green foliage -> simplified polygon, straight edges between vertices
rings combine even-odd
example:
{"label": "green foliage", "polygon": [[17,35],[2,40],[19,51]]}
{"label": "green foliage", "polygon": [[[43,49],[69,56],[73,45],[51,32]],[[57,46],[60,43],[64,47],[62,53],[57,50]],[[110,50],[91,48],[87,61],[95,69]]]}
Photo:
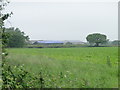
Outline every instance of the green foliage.
{"label": "green foliage", "polygon": [[120,40],[114,40],[112,43],[113,45],[120,46]]}
{"label": "green foliage", "polygon": [[[1,28],[3,29],[2,32],[2,38],[1,36],[2,42],[2,47],[4,47],[2,48],[7,47],[8,40],[9,38],[9,34],[5,32],[5,28]],[[4,50],[4,49],[3,48],[3,50]]]}
{"label": "green foliage", "polygon": [[[17,88],[23,88],[28,86],[26,86],[27,82],[26,85],[23,80],[24,80],[25,76],[27,75],[27,71],[23,70],[23,68],[21,68],[21,66],[12,68],[11,67],[8,63],[7,59],[6,61],[6,56],[9,54],[5,51],[7,50],[5,49],[7,44],[9,43],[9,39],[10,35],[7,31],[6,33],[6,30],[4,26],[4,21],[9,18],[12,13],[8,14],[7,12],[7,14],[3,14],[1,13],[4,8],[9,2],[8,2],[5,0],[0,0],[0,47],[1,45],[0,50],[0,52],[2,56],[2,58],[0,55],[0,66],[3,68],[0,68],[0,70],[3,70],[1,71],[0,72],[0,89],[3,88],[3,89],[6,88],[10,89]],[[19,33],[19,30],[15,30],[18,31]]]}
{"label": "green foliage", "polygon": [[100,46],[98,45],[106,42],[107,42],[107,36],[102,34],[96,33],[92,34],[89,34],[86,38],[87,41],[91,44],[95,44],[95,46]]}
{"label": "green foliage", "polygon": [[76,45],[72,44],[58,45],[60,44],[56,45],[52,44],[54,45],[50,44],[52,45],[33,45],[35,44],[31,45],[30,44],[25,47],[27,48],[68,48],[72,47],[70,48],[75,47],[75,48],[78,47],[87,47],[89,45],[84,44],[79,45],[81,44]]}
{"label": "green foliage", "polygon": [[10,34],[9,35],[7,46],[8,47],[24,47],[24,44],[25,46],[28,40],[29,40],[28,36],[25,36],[25,33],[20,31],[17,27],[16,29],[14,28],[8,28],[7,30],[6,28],[6,33]]}
{"label": "green foliage", "polygon": [[[10,43],[9,39],[10,37],[13,41],[12,37],[17,38],[15,37],[20,38],[20,35],[24,36],[24,32],[23,34],[19,29],[8,30],[7,33],[4,27],[4,23],[3,21],[7,19],[10,16],[7,14],[1,14],[0,12],[0,34],[1,34],[0,38],[2,42],[2,81],[0,77],[0,84],[1,82],[3,83],[2,87],[3,89],[7,88],[10,90],[10,89],[23,88],[68,88],[74,88],[79,87],[86,88],[94,87],[92,88],[107,87],[118,87],[116,81],[117,83],[117,73],[116,64],[115,66],[114,64],[112,68],[110,68],[104,64],[103,52],[102,50],[102,54],[97,54],[99,53],[93,52],[91,55],[91,48],[89,51],[88,49],[80,50],[77,48],[73,48],[76,50],[74,51],[72,48],[68,49],[67,53],[64,53],[64,48],[63,50],[59,52],[59,48],[57,49],[49,50],[49,49],[44,51],[40,50],[40,52],[37,48],[37,51],[22,49],[18,49],[18,51],[14,51],[14,49],[10,49],[9,48],[9,52],[9,56],[5,48],[8,43]],[[6,3],[2,2],[5,0],[0,0],[1,3],[3,3],[3,4],[0,4],[0,11],[1,11]],[[115,59],[111,58],[111,63],[115,62],[116,58]],[[96,64],[102,59],[103,61],[98,63],[102,63],[103,64]],[[94,58],[95,54],[101,55],[96,57],[95,56]],[[83,62],[79,61],[80,60],[88,60]],[[83,51],[81,55],[79,55],[80,53],[78,52]],[[70,53],[72,52],[77,52],[73,54]],[[25,66],[22,66],[23,63],[25,63]],[[88,50],[88,52],[86,55],[86,50]],[[28,38],[29,37],[24,37],[24,39]],[[9,32],[13,32],[9,34]],[[11,50],[13,50],[13,52],[10,51]],[[102,58],[98,57],[102,56]],[[94,57],[93,59],[90,57]],[[112,53],[108,54],[111,55],[111,54]],[[83,56],[83,58],[80,57]],[[99,60],[97,61],[95,59]],[[90,55],[87,54],[89,53]],[[114,54],[113,52],[112,55]]]}
{"label": "green foliage", "polygon": [[1,88],[3,84],[2,85],[3,80],[2,82],[2,77],[6,77],[4,76],[2,76],[1,72],[4,72],[4,70],[5,58],[8,54],[5,49],[6,43],[8,39],[8,36],[5,32],[4,21],[11,15],[7,13],[8,14],[2,14],[2,11],[8,2],[5,0],[0,0],[0,54],[1,52],[0,61],[0,66],[2,66],[2,69],[0,69],[1,70],[0,73],[0,88]]}
{"label": "green foliage", "polygon": [[69,45],[73,44],[71,42],[66,42],[65,44]]}

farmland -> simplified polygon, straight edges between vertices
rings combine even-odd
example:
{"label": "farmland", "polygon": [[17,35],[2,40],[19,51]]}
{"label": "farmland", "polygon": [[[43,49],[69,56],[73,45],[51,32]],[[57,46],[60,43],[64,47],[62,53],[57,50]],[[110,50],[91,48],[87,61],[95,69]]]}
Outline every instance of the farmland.
{"label": "farmland", "polygon": [[[8,48],[7,50],[9,54],[7,57],[7,62],[8,60],[9,65],[13,66],[16,65],[23,65],[27,71],[31,72],[32,75],[33,73],[36,75],[40,73],[41,72],[44,79],[44,87],[49,88],[54,88],[58,87],[59,88],[114,88],[118,87],[118,48],[116,47],[81,47],[79,48]],[[34,84],[35,87],[39,87],[39,84],[35,83]]]}

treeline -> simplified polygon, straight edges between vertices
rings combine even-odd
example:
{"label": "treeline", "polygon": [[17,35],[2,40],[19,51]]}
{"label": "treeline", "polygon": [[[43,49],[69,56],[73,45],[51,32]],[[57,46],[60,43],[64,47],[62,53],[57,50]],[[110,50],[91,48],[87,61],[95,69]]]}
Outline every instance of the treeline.
{"label": "treeline", "polygon": [[102,45],[106,46],[120,46],[120,40],[115,40],[113,41],[109,41],[106,43]]}
{"label": "treeline", "polygon": [[6,28],[5,31],[6,35],[7,33],[8,39],[7,40],[6,47],[24,47],[27,43],[29,41],[29,37],[25,35],[25,33],[19,30],[21,29],[17,28],[11,27],[13,28]]}
{"label": "treeline", "polygon": [[[51,45],[53,44],[49,45],[45,45],[35,44],[30,44],[29,38],[30,37],[24,34],[26,33],[22,32],[19,28],[10,27],[12,28],[5,28],[4,31],[6,34],[8,38],[7,37],[6,46],[8,48],[24,48],[22,47],[29,48],[63,48],[78,47],[83,47],[96,46],[94,44],[96,43],[91,44],[90,42],[83,44],[76,44],[78,45],[70,43],[64,44],[60,45],[62,44],[54,45],[55,44]],[[115,40],[113,41],[108,41],[104,43],[100,43],[99,46],[120,46],[120,40]],[[94,41],[96,40],[91,40]]]}
{"label": "treeline", "polygon": [[[50,45],[48,44],[49,45],[45,44],[44,45],[38,44],[28,44],[24,47],[29,48],[68,48],[81,47],[97,47],[93,45],[92,45],[89,43],[86,43],[82,44],[64,44],[60,45],[62,44],[56,44],[58,45],[52,44]],[[113,41],[109,41],[103,44],[100,44],[99,47],[109,47],[120,46],[120,41],[119,40],[115,40]]]}
{"label": "treeline", "polygon": [[28,45],[25,47],[30,48],[66,48],[79,47],[87,47],[88,45],[84,44],[80,44],[74,45],[75,44],[70,45],[72,44],[60,45],[53,45],[55,44],[51,45],[40,45],[36,44],[38,45]]}
{"label": "treeline", "polygon": [[111,44],[112,45],[120,46],[120,40],[115,40],[109,43]]}

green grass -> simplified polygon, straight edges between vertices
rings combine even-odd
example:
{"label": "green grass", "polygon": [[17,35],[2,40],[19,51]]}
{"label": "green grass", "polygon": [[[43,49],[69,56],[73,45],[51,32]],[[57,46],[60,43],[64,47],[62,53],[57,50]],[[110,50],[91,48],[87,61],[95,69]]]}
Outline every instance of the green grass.
{"label": "green grass", "polygon": [[[18,65],[20,65],[24,64],[25,68],[32,73],[38,74],[38,73],[42,72],[44,80],[45,80],[45,87],[51,87],[74,88],[114,88],[118,87],[118,48],[116,47],[83,47],[79,48],[39,48],[41,49],[35,48],[16,48],[8,49],[9,55],[7,56],[7,60],[8,60],[10,65],[12,66],[20,64]],[[108,63],[107,60],[109,59],[112,66],[111,67],[106,63]],[[34,86],[37,87],[37,86],[38,85]]]}

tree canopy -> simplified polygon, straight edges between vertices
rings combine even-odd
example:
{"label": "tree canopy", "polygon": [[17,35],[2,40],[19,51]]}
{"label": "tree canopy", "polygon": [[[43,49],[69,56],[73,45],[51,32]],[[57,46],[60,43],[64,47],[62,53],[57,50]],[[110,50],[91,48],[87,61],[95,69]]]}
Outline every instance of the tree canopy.
{"label": "tree canopy", "polygon": [[20,31],[19,28],[15,28],[11,27],[13,28],[8,28],[6,29],[6,33],[10,34],[9,35],[8,44],[7,42],[7,47],[22,47],[26,44],[29,39],[29,37],[24,35],[26,34],[25,33]]}
{"label": "tree canopy", "polygon": [[94,44],[96,46],[100,46],[98,45],[106,42],[107,42],[107,36],[103,34],[97,33],[92,33],[94,34],[89,34],[86,38],[86,39],[90,44]]}

